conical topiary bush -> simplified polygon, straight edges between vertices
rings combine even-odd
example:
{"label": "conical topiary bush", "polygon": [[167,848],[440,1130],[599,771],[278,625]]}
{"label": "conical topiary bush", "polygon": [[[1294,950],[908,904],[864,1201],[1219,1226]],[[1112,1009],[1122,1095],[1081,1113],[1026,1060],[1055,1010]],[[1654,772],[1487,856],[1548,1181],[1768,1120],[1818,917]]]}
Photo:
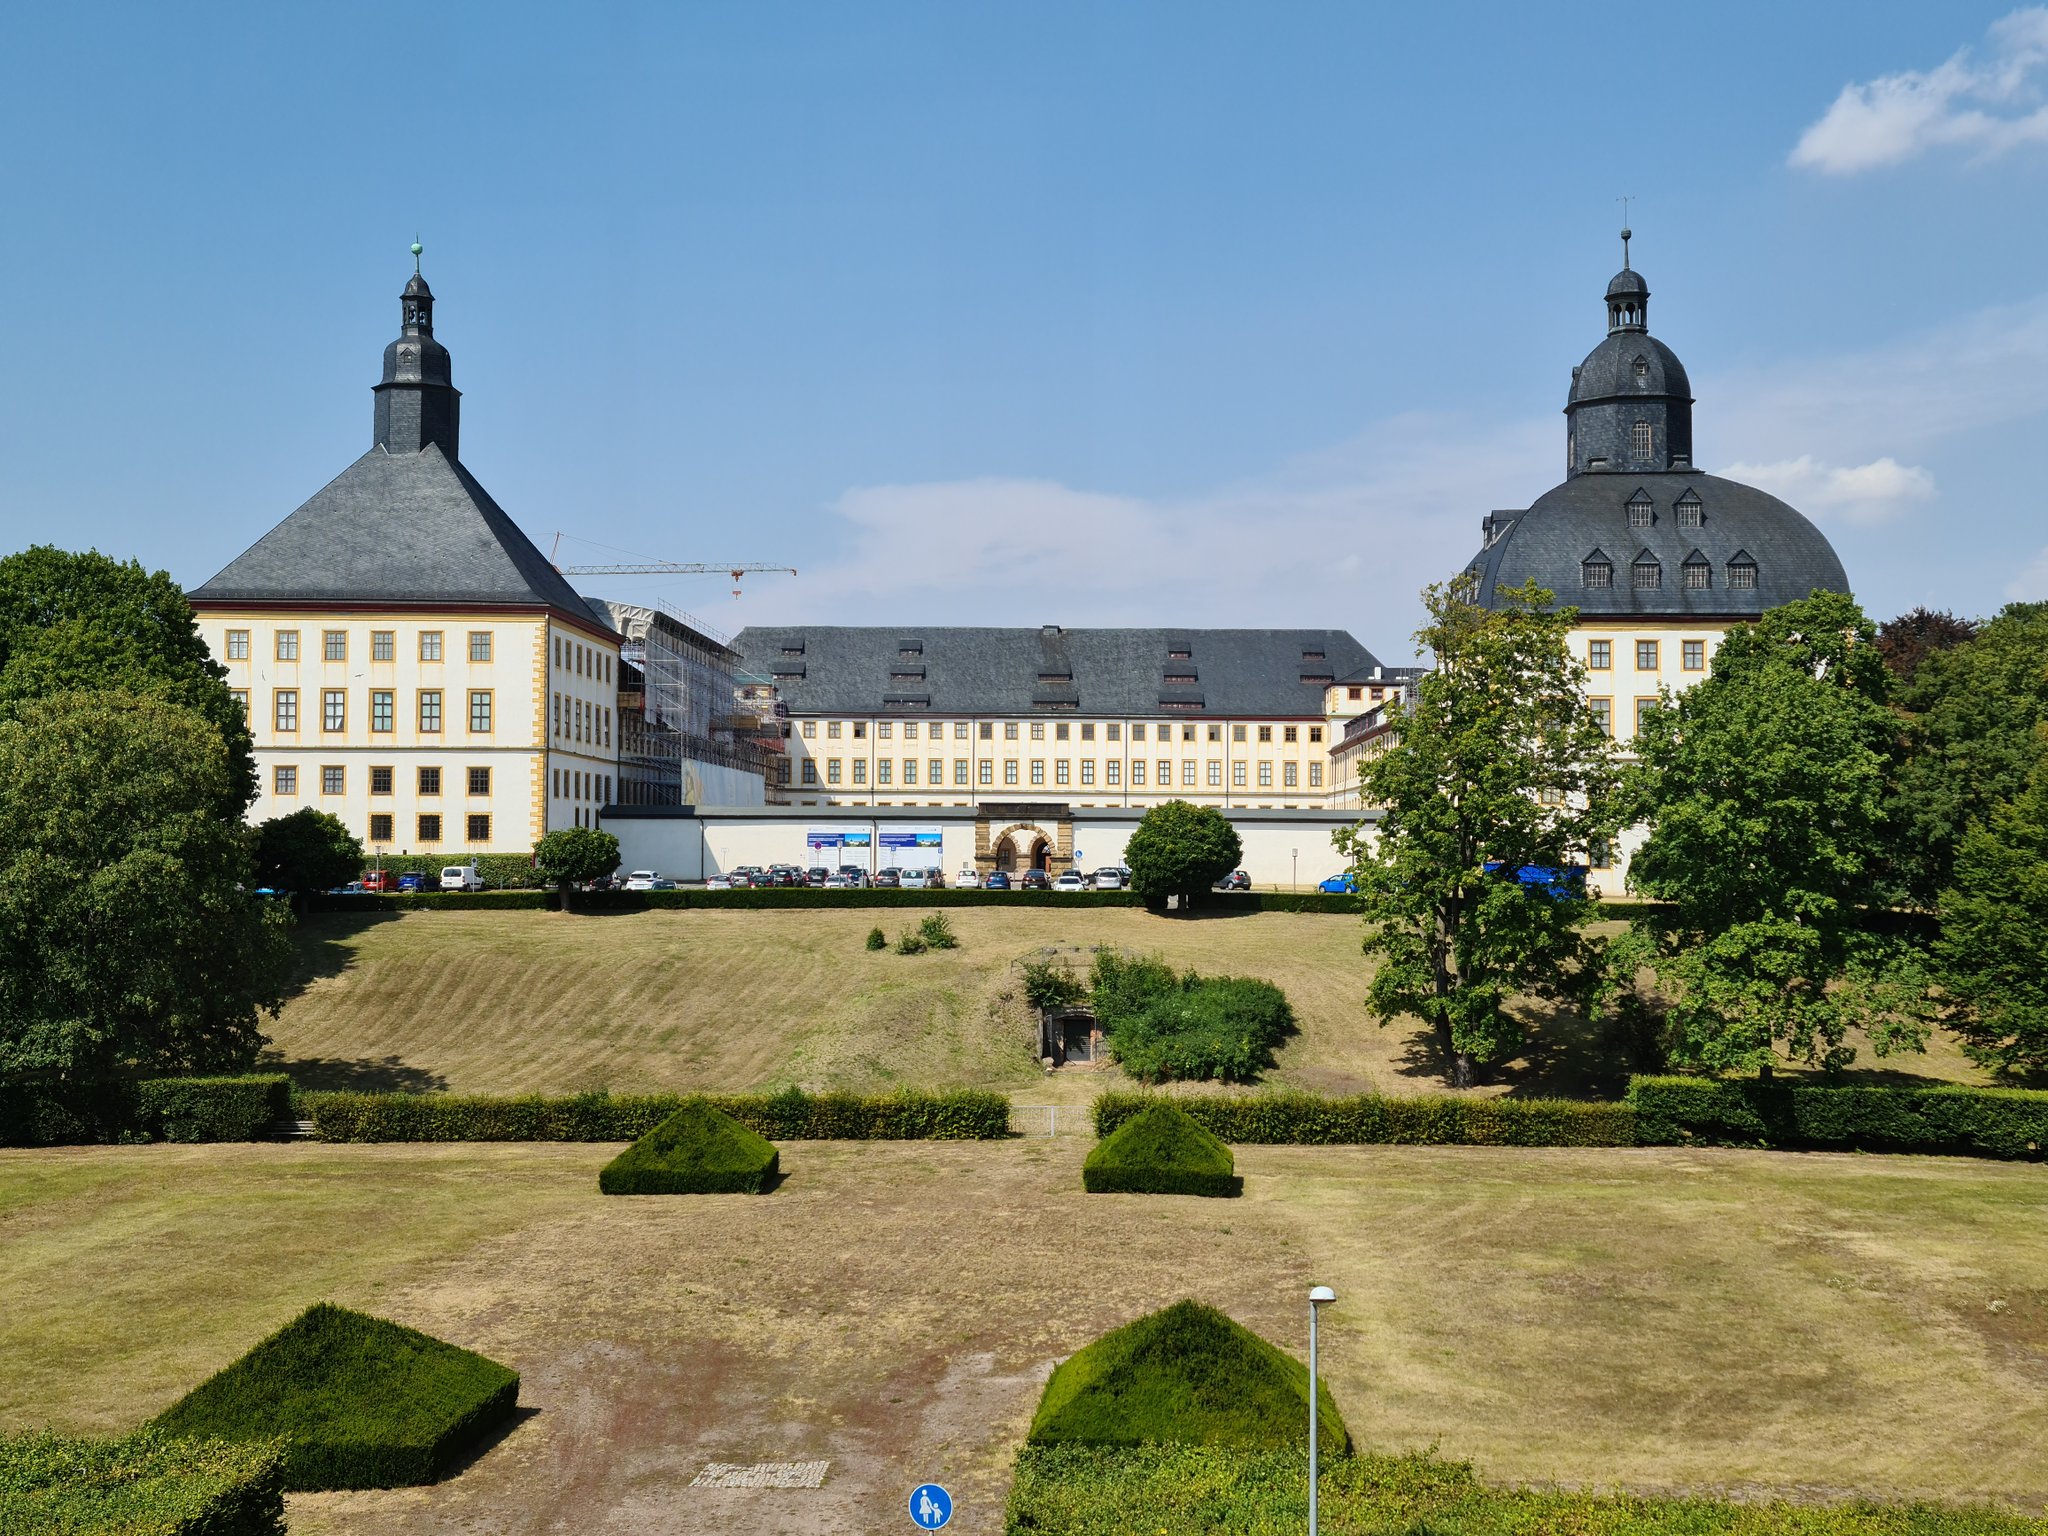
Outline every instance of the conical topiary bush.
{"label": "conical topiary bush", "polygon": [[600,1173],[600,1191],[606,1194],[765,1193],[774,1186],[780,1172],[777,1148],[738,1121],[701,1100],[688,1101],[607,1165]]}
{"label": "conical topiary bush", "polygon": [[1243,1180],[1234,1173],[1234,1159],[1229,1147],[1170,1102],[1161,1101],[1132,1116],[1091,1150],[1083,1166],[1084,1187],[1090,1192],[1128,1192],[1228,1197],[1242,1193]]}

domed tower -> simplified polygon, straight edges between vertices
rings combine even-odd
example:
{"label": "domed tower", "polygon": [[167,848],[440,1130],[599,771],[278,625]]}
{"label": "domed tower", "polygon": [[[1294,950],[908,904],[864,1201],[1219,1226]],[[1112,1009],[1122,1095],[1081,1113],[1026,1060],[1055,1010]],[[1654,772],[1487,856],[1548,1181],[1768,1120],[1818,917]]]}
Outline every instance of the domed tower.
{"label": "domed tower", "polygon": [[1608,334],[1573,372],[1566,412],[1568,420],[1567,475],[1589,472],[1630,473],[1689,469],[1692,464],[1692,396],[1686,371],[1674,352],[1647,332],[1648,282],[1629,265],[1628,243],[1633,231],[1623,230],[1624,266],[1606,288]]}
{"label": "domed tower", "polygon": [[418,453],[431,443],[438,444],[450,460],[459,459],[459,391],[453,387],[451,354],[433,336],[433,294],[416,266],[416,270],[401,293],[402,331],[384,350],[382,380],[375,386],[374,443],[392,453]]}

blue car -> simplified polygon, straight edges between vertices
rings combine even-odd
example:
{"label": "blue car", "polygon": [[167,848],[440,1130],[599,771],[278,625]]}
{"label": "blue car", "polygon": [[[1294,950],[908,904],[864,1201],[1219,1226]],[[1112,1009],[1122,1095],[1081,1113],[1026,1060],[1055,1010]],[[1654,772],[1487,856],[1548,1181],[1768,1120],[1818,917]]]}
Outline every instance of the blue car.
{"label": "blue car", "polygon": [[409,872],[400,874],[398,882],[398,890],[402,893],[410,892],[416,893],[422,890],[423,878],[422,874]]}
{"label": "blue car", "polygon": [[1320,892],[1335,894],[1356,894],[1356,887],[1352,876],[1348,871],[1327,878],[1320,882],[1317,888]]}
{"label": "blue car", "polygon": [[[1531,865],[1523,865],[1511,874],[1528,892],[1541,892],[1554,900],[1583,899],[1586,893],[1587,867],[1574,865],[1560,867]],[[1485,874],[1508,877],[1503,861],[1489,861],[1483,866]]]}
{"label": "blue car", "polygon": [[1006,872],[996,871],[989,874],[983,883],[983,889],[1007,891],[1011,889],[1011,882]]}

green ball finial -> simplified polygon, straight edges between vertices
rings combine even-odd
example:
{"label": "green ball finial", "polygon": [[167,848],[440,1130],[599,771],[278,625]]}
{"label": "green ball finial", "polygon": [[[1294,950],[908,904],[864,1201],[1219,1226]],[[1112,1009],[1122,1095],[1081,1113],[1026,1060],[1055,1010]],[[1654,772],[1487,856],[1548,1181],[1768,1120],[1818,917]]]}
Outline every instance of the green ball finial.
{"label": "green ball finial", "polygon": [[423,254],[423,245],[416,240],[410,247],[410,252],[417,258]]}

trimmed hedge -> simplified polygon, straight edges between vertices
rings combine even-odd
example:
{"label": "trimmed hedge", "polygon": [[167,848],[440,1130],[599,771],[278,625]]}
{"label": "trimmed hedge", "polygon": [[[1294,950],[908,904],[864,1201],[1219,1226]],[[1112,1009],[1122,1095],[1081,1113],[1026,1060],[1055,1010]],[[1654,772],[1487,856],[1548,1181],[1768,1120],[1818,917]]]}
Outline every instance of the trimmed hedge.
{"label": "trimmed hedge", "polygon": [[2039,1161],[2048,1147],[2048,1092],[1947,1086],[1922,1088],[1831,1086],[1784,1081],[1726,1080],[1673,1077],[1635,1077],[1626,1096],[1635,1113],[1638,1139],[1645,1144],[1701,1143],[1799,1149],[1839,1149],[1901,1153],[1931,1153]]}
{"label": "trimmed hedge", "polygon": [[599,1190],[605,1195],[660,1195],[702,1193],[767,1193],[779,1178],[779,1154],[771,1143],[700,1099],[688,1102],[600,1171]]}
{"label": "trimmed hedge", "polygon": [[[1636,1114],[1631,1105],[1602,1102],[1432,1096],[1409,1098],[1374,1096],[1323,1097],[1294,1091],[1235,1096],[1179,1095],[1169,1101],[1223,1142],[1238,1144],[1383,1144],[1607,1147],[1637,1145]],[[1095,1099],[1094,1117],[1097,1134],[1107,1136],[1139,1112],[1162,1101],[1161,1095],[1108,1091]]]}
{"label": "trimmed hedge", "polygon": [[849,1140],[1000,1139],[1009,1134],[1009,1100],[1001,1094],[976,1090],[860,1095],[842,1092],[811,1094],[793,1088],[777,1094],[612,1096],[601,1092],[564,1097],[496,1097],[393,1093],[309,1092],[295,1096],[297,1112],[313,1121],[315,1137],[329,1142],[637,1141],[691,1100],[704,1102],[769,1140],[845,1139]]}
{"label": "trimmed hedge", "polygon": [[494,1361],[395,1323],[320,1302],[199,1387],[154,1420],[154,1426],[171,1434],[266,1442],[281,1436],[285,1442],[284,1487],[294,1491],[408,1486],[435,1481],[511,1417],[516,1411],[519,1375]]}
{"label": "trimmed hedge", "polygon": [[12,1536],[284,1536],[284,1446],[274,1441],[235,1442],[183,1439],[147,1428],[117,1439],[71,1439],[40,1433],[0,1438],[0,1530]]}
{"label": "trimmed hedge", "polygon": [[257,1140],[290,1109],[290,1083],[284,1075],[273,1074],[226,1077],[133,1079],[111,1079],[84,1083],[0,1082],[0,1146],[42,1146],[160,1141],[196,1143]]}
{"label": "trimmed hedge", "polygon": [[1242,1193],[1243,1179],[1234,1172],[1234,1157],[1227,1146],[1169,1101],[1154,1101],[1100,1140],[1087,1156],[1083,1170],[1084,1188],[1089,1192],[1178,1194],[1213,1197],[1235,1197]]}

